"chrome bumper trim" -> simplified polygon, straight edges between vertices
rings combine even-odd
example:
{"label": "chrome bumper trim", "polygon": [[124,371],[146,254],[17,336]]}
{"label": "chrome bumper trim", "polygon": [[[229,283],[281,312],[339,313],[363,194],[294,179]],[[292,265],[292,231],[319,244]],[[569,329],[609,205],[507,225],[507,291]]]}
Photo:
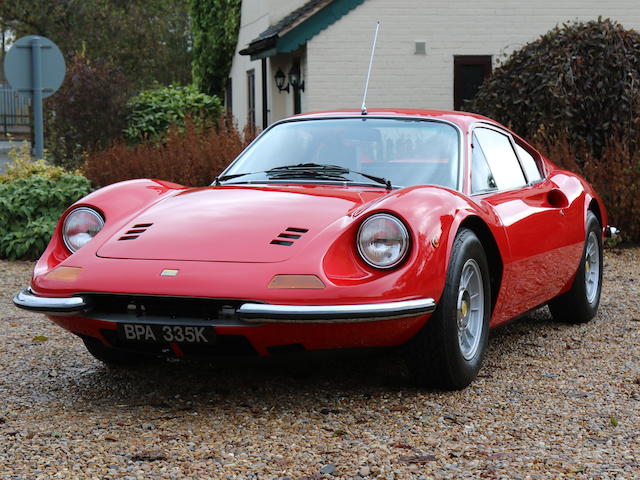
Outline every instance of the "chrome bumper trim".
{"label": "chrome bumper trim", "polygon": [[436,300],[429,298],[415,300],[372,304],[308,306],[282,305],[248,303],[242,304],[237,311],[240,320],[251,323],[255,322],[266,323],[299,323],[303,324],[316,323],[348,323],[365,322],[394,319],[414,316],[432,313],[436,307]]}
{"label": "chrome bumper trim", "polygon": [[79,314],[88,310],[89,306],[83,297],[66,297],[62,298],[37,296],[33,294],[30,288],[25,288],[16,294],[13,298],[13,302],[16,306],[26,310],[42,313],[49,315],[68,316]]}
{"label": "chrome bumper trim", "polygon": [[609,225],[608,224],[605,230],[605,236],[609,238],[616,238],[619,236],[620,232],[621,231],[617,228]]}

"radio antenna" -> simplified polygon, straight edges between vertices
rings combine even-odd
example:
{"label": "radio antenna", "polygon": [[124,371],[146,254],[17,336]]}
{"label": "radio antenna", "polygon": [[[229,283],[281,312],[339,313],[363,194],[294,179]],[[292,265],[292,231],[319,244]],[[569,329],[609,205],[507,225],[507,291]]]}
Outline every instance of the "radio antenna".
{"label": "radio antenna", "polygon": [[367,96],[369,83],[372,67],[376,46],[380,25],[380,21],[378,21],[376,27],[374,39],[372,49],[368,71],[366,79],[362,105],[361,110],[361,115],[367,115],[366,102],[366,98]]}

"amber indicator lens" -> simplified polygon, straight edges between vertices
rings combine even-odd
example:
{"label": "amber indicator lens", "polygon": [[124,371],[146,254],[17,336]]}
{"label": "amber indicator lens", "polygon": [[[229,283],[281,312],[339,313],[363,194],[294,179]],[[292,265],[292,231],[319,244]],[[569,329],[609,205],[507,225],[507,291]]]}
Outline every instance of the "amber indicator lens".
{"label": "amber indicator lens", "polygon": [[320,278],[314,275],[275,275],[270,282],[268,286],[269,289],[324,289],[325,285]]}
{"label": "amber indicator lens", "polygon": [[78,277],[82,269],[79,267],[63,267],[58,267],[47,273],[44,278],[53,280],[70,281],[75,281]]}

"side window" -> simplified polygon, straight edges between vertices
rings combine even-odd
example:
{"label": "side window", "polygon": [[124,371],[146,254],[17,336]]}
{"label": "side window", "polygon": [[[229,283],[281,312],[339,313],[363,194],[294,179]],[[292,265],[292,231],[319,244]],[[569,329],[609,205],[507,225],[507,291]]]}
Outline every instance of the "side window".
{"label": "side window", "polygon": [[501,190],[508,190],[525,186],[526,182],[524,175],[510,141],[507,136],[494,130],[483,128],[475,128],[474,134],[483,152],[490,169],[494,176],[497,188]]}
{"label": "side window", "polygon": [[538,164],[531,154],[526,150],[516,143],[516,149],[522,165],[524,169],[528,179],[530,183],[538,181],[542,178]]}
{"label": "side window", "polygon": [[471,181],[472,185],[471,188],[473,193],[483,192],[487,191],[496,190],[497,186],[493,175],[490,169],[486,159],[474,132],[472,143],[473,147],[472,154]]}

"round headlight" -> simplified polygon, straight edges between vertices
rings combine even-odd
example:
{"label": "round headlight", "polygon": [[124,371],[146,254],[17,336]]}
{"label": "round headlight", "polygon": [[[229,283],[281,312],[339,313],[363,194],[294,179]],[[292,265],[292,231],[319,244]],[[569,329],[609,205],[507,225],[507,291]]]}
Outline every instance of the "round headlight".
{"label": "round headlight", "polygon": [[93,209],[86,207],[79,207],[70,212],[64,220],[62,232],[65,245],[72,253],[74,253],[92,239],[104,226],[104,221],[101,215]]}
{"label": "round headlight", "polygon": [[388,214],[377,214],[371,216],[362,223],[359,229],[357,239],[357,246],[360,254],[364,261],[375,268],[384,269],[392,268],[398,265],[405,257],[409,249],[409,235],[406,227],[400,220],[393,216]]}

